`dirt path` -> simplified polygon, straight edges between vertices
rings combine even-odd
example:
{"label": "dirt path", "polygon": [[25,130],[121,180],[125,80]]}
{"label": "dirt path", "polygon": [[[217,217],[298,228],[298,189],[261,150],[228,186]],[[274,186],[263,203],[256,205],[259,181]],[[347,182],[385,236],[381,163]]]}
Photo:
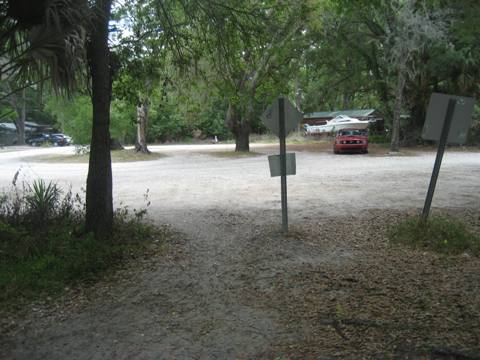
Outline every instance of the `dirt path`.
{"label": "dirt path", "polygon": [[[58,314],[42,319],[25,332],[19,333],[13,343],[3,345],[3,349],[11,347],[11,352],[4,353],[5,359],[62,359],[66,358],[85,359],[219,359],[232,358],[245,359],[254,358],[267,347],[282,338],[288,339],[291,334],[278,322],[279,314],[273,309],[264,309],[253,306],[243,297],[245,288],[251,289],[254,284],[261,287],[278,273],[285,271],[291,264],[312,260],[316,263],[329,260],[333,254],[324,252],[293,248],[293,244],[289,244],[287,249],[267,244],[252,244],[252,239],[260,239],[265,233],[271,233],[276,226],[265,221],[265,215],[259,223],[258,217],[211,210],[177,214],[172,214],[172,218],[179,216],[187,217],[189,221],[183,229],[185,239],[172,245],[168,256],[124,281],[117,287],[79,311],[74,311],[57,320]],[[343,254],[334,261],[340,261],[349,254]]]}
{"label": "dirt path", "polygon": [[[342,157],[342,163],[334,156],[302,152],[297,160],[310,170],[290,179],[292,232],[287,238],[279,233],[279,199],[276,185],[265,174],[265,158],[227,159],[176,152],[164,159],[143,164],[127,164],[114,167],[117,197],[128,203],[140,203],[139,189],[149,187],[153,205],[149,213],[156,221],[169,223],[182,234],[171,242],[166,256],[149,259],[119,273],[117,283],[103,283],[55,307],[40,307],[20,326],[12,325],[0,340],[0,359],[268,359],[393,358],[432,358],[436,348],[471,357],[477,352],[480,335],[480,260],[462,256],[446,259],[433,254],[389,247],[384,240],[385,226],[403,216],[405,209],[420,207],[433,157],[430,153],[410,158]],[[435,207],[463,208],[461,213],[475,229],[480,230],[479,185],[480,162],[478,154],[452,155],[446,162]],[[47,173],[49,165],[31,165],[36,173]],[[78,177],[78,172],[60,174],[54,175],[67,180]],[[82,167],[66,164],[56,168],[83,171]]]}
{"label": "dirt path", "polygon": [[[392,247],[384,241],[385,224],[404,216],[404,212],[372,211],[362,215],[319,219],[295,225],[287,238],[281,235],[275,222],[276,213],[235,213],[204,210],[180,214],[190,219],[182,236],[172,241],[166,256],[147,260],[121,272],[116,282],[101,283],[72,301],[68,299],[56,309],[50,305],[48,314],[34,314],[25,329],[18,328],[2,340],[0,358],[5,359],[347,359],[368,358],[429,359],[476,359],[480,335],[480,259],[471,257],[444,258],[434,254]],[[479,211],[463,213],[468,222],[480,229]],[[434,350],[440,353],[447,351],[456,356],[435,356]],[[172,213],[172,219],[181,215]]]}

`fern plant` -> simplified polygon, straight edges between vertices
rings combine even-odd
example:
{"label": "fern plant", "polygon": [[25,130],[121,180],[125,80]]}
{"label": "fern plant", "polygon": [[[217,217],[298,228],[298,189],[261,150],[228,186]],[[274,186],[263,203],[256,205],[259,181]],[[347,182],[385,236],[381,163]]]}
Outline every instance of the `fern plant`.
{"label": "fern plant", "polygon": [[29,185],[30,193],[26,197],[26,201],[28,205],[28,211],[32,216],[33,219],[39,221],[43,221],[49,218],[54,212],[57,204],[58,204],[61,191],[55,183],[51,181],[47,184],[41,179],[34,181],[32,185]]}

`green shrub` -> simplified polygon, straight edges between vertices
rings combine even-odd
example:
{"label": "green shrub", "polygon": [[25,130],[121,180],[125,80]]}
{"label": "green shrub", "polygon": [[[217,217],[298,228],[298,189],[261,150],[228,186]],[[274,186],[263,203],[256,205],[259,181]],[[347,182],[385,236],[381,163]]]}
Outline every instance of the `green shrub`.
{"label": "green shrub", "polygon": [[467,141],[467,145],[471,145],[476,146],[480,145],[480,121],[478,121],[474,123],[474,124],[470,129],[468,133]]}
{"label": "green shrub", "polygon": [[[46,105],[46,110],[56,121],[59,128],[68,135],[72,136],[75,144],[89,144],[91,140],[92,116],[92,105],[90,97],[85,95],[78,94],[69,99],[59,98],[53,96],[48,99]],[[123,143],[134,142],[136,131],[135,119],[136,121],[136,107],[127,102],[114,98],[111,103],[110,124],[110,129],[111,137],[118,139]]]}
{"label": "green shrub", "polygon": [[[28,301],[44,294],[56,294],[66,287],[81,282],[94,280],[106,271],[119,265],[123,259],[139,253],[154,239],[163,239],[166,235],[145,221],[146,209],[135,210],[131,211],[126,207],[116,210],[114,218],[114,232],[111,239],[97,241],[92,234],[85,234],[83,230],[84,216],[84,204],[79,195],[75,195],[69,190],[63,195],[55,183],[51,182],[47,184],[42,180],[36,180],[32,185],[26,184],[21,188],[16,187],[16,180],[11,192],[0,197],[0,310],[20,308],[24,301]],[[148,191],[144,198],[148,201]]]}
{"label": "green shrub", "polygon": [[369,143],[388,144],[390,143],[390,136],[389,136],[386,134],[370,134],[368,138]]}
{"label": "green shrub", "polygon": [[476,255],[480,255],[480,237],[470,232],[462,222],[456,219],[439,216],[431,216],[426,223],[422,222],[418,217],[411,217],[401,222],[390,229],[389,233],[389,237],[391,241],[404,244],[415,247],[430,249],[441,253],[458,254],[464,252],[470,252]]}
{"label": "green shrub", "polygon": [[199,121],[197,125],[198,129],[200,129],[204,135],[210,138],[214,138],[216,136],[220,140],[230,139],[232,136],[230,132],[225,123],[225,119],[228,106],[224,99],[218,98],[213,100],[211,104],[203,109],[202,110],[199,115]]}
{"label": "green shrub", "polygon": [[31,236],[26,229],[20,226],[13,226],[0,219],[0,261],[16,261],[27,258],[37,251],[34,237]]}
{"label": "green shrub", "polygon": [[56,184],[50,181],[47,185],[44,180],[35,180],[31,186],[29,184],[29,193],[25,197],[27,205],[27,210],[32,221],[37,225],[42,225],[54,213],[60,198],[60,190]]}
{"label": "green shrub", "polygon": [[156,116],[152,114],[149,125],[148,138],[149,142],[159,141],[163,142],[168,141],[180,141],[187,137],[191,136],[195,126],[189,122],[184,118],[177,115],[170,105],[166,105],[161,109],[164,111],[157,111]]}

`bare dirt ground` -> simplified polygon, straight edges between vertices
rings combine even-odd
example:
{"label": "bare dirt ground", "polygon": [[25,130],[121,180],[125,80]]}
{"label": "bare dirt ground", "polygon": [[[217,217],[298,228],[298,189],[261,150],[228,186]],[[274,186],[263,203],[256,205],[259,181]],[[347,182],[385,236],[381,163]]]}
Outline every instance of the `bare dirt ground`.
{"label": "bare dirt ground", "polygon": [[[278,178],[269,178],[267,156],[232,158],[216,157],[214,152],[229,149],[229,145],[151,147],[165,156],[155,161],[113,164],[114,196],[117,202],[139,207],[144,203],[143,194],[149,188],[150,218],[158,224],[168,223],[179,234],[170,240],[165,255],[148,257],[132,264],[109,279],[90,288],[69,290],[62,298],[33,305],[25,315],[1,319],[0,359],[360,359],[477,359],[480,352],[480,259],[466,254],[448,257],[389,245],[384,235],[389,225],[419,210],[423,203],[434,159],[434,153],[409,152],[409,156],[359,155],[334,156],[330,153],[309,151],[297,145],[297,175],[289,177],[290,234],[280,234],[280,188]],[[476,232],[480,231],[480,154],[475,152],[447,152],[445,157],[433,204],[435,211],[462,217]],[[43,177],[78,190],[85,184],[87,165],[31,162],[30,156],[66,153],[73,149],[24,149],[19,152],[0,151],[0,188],[6,188],[21,165],[20,179]],[[262,154],[272,154],[278,150],[270,146],[256,146],[253,150]]]}

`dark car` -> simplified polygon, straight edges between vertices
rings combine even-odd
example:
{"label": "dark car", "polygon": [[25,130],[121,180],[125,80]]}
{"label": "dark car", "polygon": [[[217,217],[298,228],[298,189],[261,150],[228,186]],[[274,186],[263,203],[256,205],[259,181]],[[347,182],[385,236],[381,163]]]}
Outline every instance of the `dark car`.
{"label": "dark car", "polygon": [[50,135],[50,139],[53,145],[56,146],[65,146],[70,145],[72,141],[71,137],[68,136],[64,134],[58,133],[54,134],[52,134]]}
{"label": "dark car", "polygon": [[368,153],[368,131],[361,129],[343,129],[338,131],[335,137],[333,148],[334,153],[337,154],[343,152],[355,152]]}
{"label": "dark car", "polygon": [[30,137],[27,140],[26,138],[26,143],[32,146],[40,146],[46,144],[51,144],[50,134],[43,133],[41,134],[35,134]]}
{"label": "dark car", "polygon": [[71,138],[63,134],[58,133],[54,134],[40,133],[42,134],[37,134],[32,136],[26,140],[26,143],[32,146],[50,145],[57,146],[66,146],[71,144]]}

